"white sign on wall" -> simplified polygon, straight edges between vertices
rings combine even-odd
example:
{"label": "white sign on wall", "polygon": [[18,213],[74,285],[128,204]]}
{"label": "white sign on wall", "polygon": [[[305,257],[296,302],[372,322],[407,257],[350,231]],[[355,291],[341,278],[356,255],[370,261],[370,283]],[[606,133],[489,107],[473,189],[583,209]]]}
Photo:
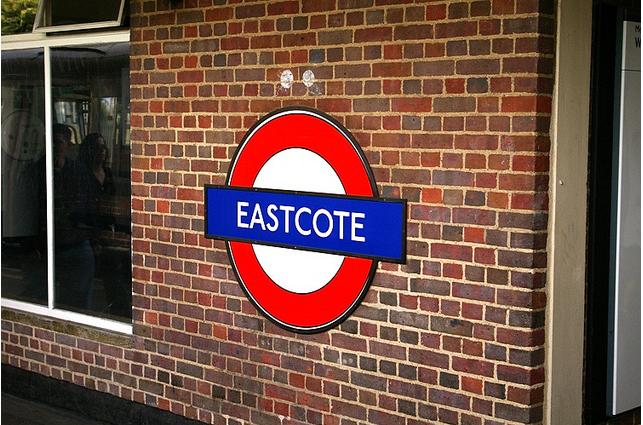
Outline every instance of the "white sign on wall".
{"label": "white sign on wall", "polygon": [[620,79],[619,131],[616,173],[616,228],[613,234],[615,241],[615,250],[611,265],[613,302],[611,306],[610,329],[612,362],[609,366],[611,392],[610,413],[614,415],[640,406],[641,370],[641,314],[641,176],[641,118],[640,95],[641,91],[640,78],[640,22],[623,22],[623,43]]}

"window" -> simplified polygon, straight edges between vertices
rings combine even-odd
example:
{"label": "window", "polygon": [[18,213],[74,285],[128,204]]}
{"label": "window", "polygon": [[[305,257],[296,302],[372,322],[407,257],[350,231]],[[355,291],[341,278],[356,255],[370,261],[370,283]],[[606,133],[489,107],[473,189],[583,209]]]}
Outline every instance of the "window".
{"label": "window", "polygon": [[125,0],[111,0],[89,1],[67,0],[40,0],[33,30],[35,32],[51,32],[112,27],[120,26],[126,13],[125,4]]}
{"label": "window", "polygon": [[1,159],[2,181],[1,189],[2,217],[2,296],[47,305],[47,232],[46,197],[44,166],[45,144],[44,64],[43,48],[2,52],[2,81],[1,94],[2,114]]}
{"label": "window", "polygon": [[2,165],[2,305],[124,332],[131,332],[131,240],[129,110],[129,33],[121,31],[116,33],[61,37],[2,44]]}

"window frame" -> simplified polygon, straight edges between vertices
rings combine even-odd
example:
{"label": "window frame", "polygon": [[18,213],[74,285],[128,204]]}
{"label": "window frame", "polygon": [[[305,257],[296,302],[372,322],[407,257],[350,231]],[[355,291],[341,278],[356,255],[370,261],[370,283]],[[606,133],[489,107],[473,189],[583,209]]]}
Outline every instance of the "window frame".
{"label": "window frame", "polygon": [[46,306],[3,297],[0,298],[0,306],[26,312],[68,321],[103,329],[131,335],[133,331],[132,323],[128,323],[65,310],[54,306],[55,287],[54,282],[54,214],[52,146],[52,130],[53,117],[52,105],[51,48],[79,45],[122,42],[130,42],[130,30],[125,30],[86,34],[60,35],[46,38],[45,34],[31,34],[3,36],[0,41],[2,42],[0,51],[18,50],[39,48],[43,49],[44,62],[45,126],[46,187],[47,201],[47,279],[48,297]]}
{"label": "window frame", "polygon": [[71,31],[96,29],[113,27],[117,27],[122,25],[125,9],[126,0],[120,0],[119,12],[116,20],[100,21],[76,24],[58,25],[47,25],[41,22],[45,16],[45,10],[49,4],[50,5],[53,0],[39,0],[37,12],[34,21],[32,32],[35,33],[49,33]]}

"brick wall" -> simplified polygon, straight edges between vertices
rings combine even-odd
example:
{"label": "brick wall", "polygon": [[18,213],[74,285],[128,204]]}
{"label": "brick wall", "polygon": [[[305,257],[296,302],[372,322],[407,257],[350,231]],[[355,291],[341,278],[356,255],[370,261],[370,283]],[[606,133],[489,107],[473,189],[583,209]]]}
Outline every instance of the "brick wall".
{"label": "brick wall", "polygon": [[[130,344],[124,347],[19,320],[20,315],[4,316],[2,361],[214,424],[407,424],[434,423],[467,424],[538,423],[542,416],[544,369],[544,325],[550,117],[555,23],[553,1],[515,0],[415,3],[389,0],[231,1],[131,1],[131,85],[134,335]],[[237,286],[222,242],[203,238],[202,186],[207,183],[223,184],[230,158],[247,128],[266,112],[288,105],[305,105],[322,110],[340,120],[361,144],[375,173],[381,195],[408,199],[408,263],[402,266],[383,262],[361,307],[340,328],[305,337],[282,331],[258,314]],[[298,82],[288,92],[278,88],[279,75],[285,68],[293,71]],[[300,76],[309,68],[317,75],[317,94],[308,94]]]}

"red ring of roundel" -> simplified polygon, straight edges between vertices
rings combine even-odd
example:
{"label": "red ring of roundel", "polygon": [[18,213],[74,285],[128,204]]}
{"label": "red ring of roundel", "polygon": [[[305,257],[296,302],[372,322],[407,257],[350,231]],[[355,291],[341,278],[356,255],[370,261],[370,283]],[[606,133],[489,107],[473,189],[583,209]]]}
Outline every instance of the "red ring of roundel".
{"label": "red ring of roundel", "polygon": [[[231,163],[227,181],[227,185],[239,187],[253,187],[255,179],[262,167],[272,156],[285,149],[296,148],[308,149],[325,159],[338,175],[347,195],[378,197],[374,179],[361,149],[342,126],[331,118],[317,111],[304,108],[289,108],[276,111],[264,117],[251,128],[241,142]],[[351,314],[366,293],[377,264],[373,259],[346,257],[335,276],[322,288],[309,294],[298,294],[283,289],[273,282],[259,264],[251,243],[227,241],[228,251],[233,268],[244,291],[252,303],[272,321],[282,327],[300,333],[314,333],[326,330],[337,325]]]}

